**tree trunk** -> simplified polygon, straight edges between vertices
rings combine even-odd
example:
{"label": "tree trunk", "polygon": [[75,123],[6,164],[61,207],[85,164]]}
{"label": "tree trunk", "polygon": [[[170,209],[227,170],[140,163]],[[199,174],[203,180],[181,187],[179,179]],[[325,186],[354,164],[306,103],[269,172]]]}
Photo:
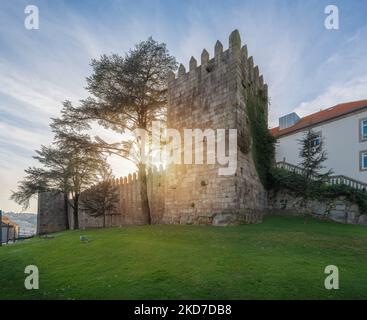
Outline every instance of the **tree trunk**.
{"label": "tree trunk", "polygon": [[79,229],[78,212],[79,196],[79,194],[76,194],[74,197],[74,205],[73,209],[74,225],[74,230],[75,230]]}
{"label": "tree trunk", "polygon": [[142,212],[144,219],[144,223],[150,225],[151,223],[151,215],[148,196],[147,180],[146,165],[144,164],[139,164],[138,168],[139,172],[138,171],[140,190],[141,202],[142,208]]}
{"label": "tree trunk", "polygon": [[66,230],[68,230],[70,229],[69,216],[69,211],[68,194],[66,193],[64,193],[64,206],[65,224]]}
{"label": "tree trunk", "polygon": [[104,212],[103,217],[103,228],[106,228],[106,216]]}
{"label": "tree trunk", "polygon": [[306,208],[304,216],[304,224],[308,224],[309,213],[308,208],[308,199],[306,202]]}
{"label": "tree trunk", "polygon": [[307,181],[304,195],[305,203],[305,211],[304,220],[304,224],[306,224],[308,223],[309,213],[310,213],[309,210],[310,192],[310,188],[309,181],[311,179],[308,175],[307,177]]}

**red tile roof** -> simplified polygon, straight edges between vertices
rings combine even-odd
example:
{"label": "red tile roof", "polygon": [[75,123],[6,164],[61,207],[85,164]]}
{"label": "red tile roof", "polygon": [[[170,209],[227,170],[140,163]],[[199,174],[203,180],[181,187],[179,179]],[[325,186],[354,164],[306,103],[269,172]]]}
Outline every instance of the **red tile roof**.
{"label": "red tile roof", "polygon": [[350,102],[347,103],[339,104],[330,108],[311,114],[302,118],[294,125],[285,129],[281,130],[278,127],[270,129],[270,132],[273,136],[278,137],[289,134],[293,132],[301,130],[323,122],[338,118],[347,114],[359,111],[367,108],[367,100],[362,100],[358,101]]}

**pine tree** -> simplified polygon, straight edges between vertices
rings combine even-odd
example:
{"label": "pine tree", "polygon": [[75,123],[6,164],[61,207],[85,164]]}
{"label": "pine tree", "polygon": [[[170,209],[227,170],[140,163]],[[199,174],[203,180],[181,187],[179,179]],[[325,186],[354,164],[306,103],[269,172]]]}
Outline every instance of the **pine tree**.
{"label": "pine tree", "polygon": [[25,170],[26,176],[19,182],[17,191],[12,192],[11,199],[21,205],[26,209],[29,205],[30,199],[39,193],[44,192],[62,193],[64,195],[65,221],[65,226],[70,227],[68,211],[69,204],[72,207],[73,211],[74,230],[79,228],[78,220],[79,200],[81,193],[96,183],[100,181],[99,173],[109,167],[108,166],[106,159],[100,151],[97,144],[91,140],[89,136],[80,132],[83,128],[81,124],[69,122],[65,113],[70,103],[66,102],[62,110],[60,118],[52,119],[51,127],[54,134],[54,140],[52,146],[41,146],[41,149],[36,151],[34,158],[40,163],[41,167],[31,167]]}
{"label": "pine tree", "polygon": [[310,206],[310,201],[313,197],[315,187],[325,183],[332,172],[331,170],[324,173],[319,173],[325,168],[323,164],[327,159],[327,153],[323,149],[324,142],[321,136],[317,133],[310,129],[299,142],[301,146],[299,155],[301,159],[300,166],[302,168],[303,184],[303,191],[302,195],[305,207],[305,224],[308,220],[308,216],[312,214]]}
{"label": "pine tree", "polygon": [[[124,56],[114,54],[110,56],[103,55],[99,60],[92,60],[93,74],[87,78],[87,89],[92,95],[81,102],[81,106],[77,107],[69,106],[67,114],[71,123],[90,123],[96,121],[106,129],[110,129],[120,134],[131,133],[136,129],[142,129],[149,133],[152,122],[164,120],[167,101],[167,86],[169,73],[177,68],[176,59],[169,54],[165,44],[157,42],[151,38],[138,44]],[[125,134],[120,142],[110,144],[97,137],[101,150],[111,154],[117,155],[134,163],[138,170],[138,174],[143,215],[147,224],[151,224],[151,217],[147,186],[147,171],[149,164],[147,155],[140,152],[135,153],[136,156],[132,156],[132,148],[137,147],[138,150],[142,150],[142,141],[141,137],[130,138]]]}

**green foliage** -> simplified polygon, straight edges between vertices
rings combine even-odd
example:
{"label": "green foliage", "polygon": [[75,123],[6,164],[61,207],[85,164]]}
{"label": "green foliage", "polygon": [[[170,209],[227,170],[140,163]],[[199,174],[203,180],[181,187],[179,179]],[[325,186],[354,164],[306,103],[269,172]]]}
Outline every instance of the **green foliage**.
{"label": "green foliage", "polygon": [[[166,112],[167,96],[167,80],[170,73],[176,70],[177,66],[175,58],[170,55],[164,43],[158,43],[151,38],[138,44],[124,56],[113,54],[109,56],[103,54],[98,60],[94,59],[91,64],[94,72],[87,79],[87,89],[91,95],[83,101],[80,107],[72,109],[68,116],[72,120],[84,121],[88,123],[96,121],[105,128],[113,130],[119,134],[131,131],[137,128],[148,129],[153,121],[163,120]],[[126,150],[126,146],[122,143],[118,143],[111,151],[125,158],[129,158],[130,150]],[[133,163],[138,163],[142,160],[139,159]],[[130,139],[123,137],[125,142]],[[108,149],[108,143],[105,148]]]}
{"label": "green foliage", "polygon": [[313,142],[319,136],[310,129],[300,141],[301,148],[299,153],[302,160],[301,165],[303,169],[303,174],[298,173],[284,169],[274,167],[271,171],[270,185],[273,191],[286,190],[294,196],[303,198],[323,201],[343,196],[350,202],[357,204],[361,213],[367,213],[367,192],[356,190],[346,185],[331,185],[327,184],[327,178],[332,174],[330,170],[324,174],[320,174],[319,170],[323,169],[322,163],[327,159],[325,151],[323,151],[323,141],[321,140],[319,145],[314,145]]}
{"label": "green foliage", "polygon": [[49,177],[49,172],[48,172],[40,168],[30,167],[24,171],[28,174],[22,180],[18,182],[17,191],[12,191],[10,199],[14,201],[18,204],[22,206],[23,210],[26,210],[30,204],[30,200],[40,192],[45,192],[50,190]]}
{"label": "green foliage", "polygon": [[81,204],[82,209],[89,215],[95,217],[104,216],[109,213],[116,213],[119,200],[118,188],[111,183],[111,181],[103,181],[86,190],[82,193],[80,198]]}
{"label": "green foliage", "polygon": [[276,192],[282,190],[286,190],[294,196],[297,197],[304,197],[305,189],[309,187],[309,199],[323,199],[323,193],[326,186],[327,186],[323,180],[310,180],[304,175],[291,171],[281,168],[277,168],[275,167],[271,169],[271,178],[268,180],[272,190]]}
{"label": "green foliage", "polygon": [[100,169],[101,182],[98,183],[92,186],[88,189],[81,193],[80,202],[81,202],[81,206],[85,213],[93,217],[98,217],[103,216],[103,228],[106,224],[106,218],[105,220],[107,214],[116,214],[118,210],[119,198],[119,190],[117,186],[112,183],[113,176],[112,171],[109,167],[105,167]]}
{"label": "green foliage", "polygon": [[[91,186],[100,181],[100,172],[109,168],[108,164],[105,157],[101,152],[97,143],[93,142],[91,138],[88,134],[83,134],[80,130],[87,128],[81,123],[71,121],[68,117],[68,113],[72,107],[69,102],[65,102],[59,118],[52,119],[50,126],[54,135],[52,146],[41,146],[41,150],[36,150],[36,154],[33,158],[38,161],[41,167],[31,167],[25,170],[26,175],[22,180],[18,182],[18,187],[16,191],[12,192],[11,199],[22,206],[25,210],[29,205],[30,199],[40,192],[54,192],[64,194],[65,219],[68,220],[68,202],[73,209],[74,219],[74,228],[78,229],[78,215],[79,197],[82,191],[87,189]],[[72,200],[68,201],[70,194]]]}
{"label": "green foliage", "polygon": [[330,198],[334,198],[340,196],[345,196],[347,200],[358,205],[359,209],[362,214],[366,214],[367,212],[367,194],[366,192],[354,189],[346,185],[323,185],[320,189],[320,193],[324,199]]}
{"label": "green foliage", "polygon": [[[312,183],[312,180],[318,180],[321,182],[325,181],[330,175],[333,172],[330,170],[325,173],[321,174],[320,170],[324,169],[323,162],[327,161],[327,156],[326,152],[323,148],[323,139],[317,133],[310,129],[305,134],[302,138],[298,141],[301,147],[300,150],[299,155],[301,159],[300,167],[303,169],[303,174],[307,180],[306,183]],[[316,139],[320,139],[318,144],[315,143]],[[306,187],[307,190],[307,184]]]}
{"label": "green foliage", "polygon": [[269,184],[271,188],[275,193],[282,190],[286,190],[295,196],[301,196],[305,183],[304,176],[285,169],[273,167],[271,171],[271,177],[269,180]]}
{"label": "green foliage", "polygon": [[[124,56],[113,54],[109,56],[103,54],[98,60],[94,59],[91,64],[93,71],[92,75],[87,78],[87,89],[90,95],[87,99],[83,100],[79,108],[69,108],[68,119],[89,124],[95,120],[106,129],[110,129],[120,134],[138,129],[149,130],[153,121],[164,121],[166,114],[168,77],[177,67],[176,59],[170,55],[164,43],[157,43],[152,37],[138,44]],[[151,218],[147,187],[146,170],[149,157],[144,139],[132,134],[123,136],[118,142],[111,144],[97,137],[101,150],[110,154],[114,154],[131,161],[136,165],[139,173],[142,212],[145,217],[146,223],[150,224]]]}
{"label": "green foliage", "polygon": [[[312,180],[309,186],[310,199],[325,201],[323,200],[334,199],[338,197],[343,196],[350,202],[357,204],[361,213],[367,213],[367,192],[356,190],[346,185],[329,185],[321,181]],[[282,190],[286,190],[293,195],[297,197],[303,197],[307,182],[306,176],[280,168],[273,168],[271,171],[271,176],[270,183],[272,190],[276,192]]]}
{"label": "green foliage", "polygon": [[268,129],[266,111],[268,103],[268,99],[262,90],[258,90],[254,95],[249,89],[246,94],[246,107],[252,143],[251,148],[254,161],[260,179],[265,188],[269,188],[270,182],[270,173],[275,157],[275,148],[276,138],[271,135]]}

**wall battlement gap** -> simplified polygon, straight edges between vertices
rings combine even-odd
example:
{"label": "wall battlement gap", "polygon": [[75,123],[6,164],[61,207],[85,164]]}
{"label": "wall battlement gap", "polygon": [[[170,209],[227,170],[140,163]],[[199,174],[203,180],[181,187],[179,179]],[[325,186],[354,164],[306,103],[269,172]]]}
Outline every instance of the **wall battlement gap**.
{"label": "wall battlement gap", "polygon": [[222,63],[227,63],[228,59],[223,59],[224,56],[231,56],[232,58],[239,59],[242,64],[243,64],[244,70],[249,76],[248,83],[253,81],[256,83],[256,87],[261,87],[265,86],[264,79],[259,70],[259,67],[254,65],[253,57],[248,57],[248,52],[247,45],[241,46],[241,38],[238,30],[234,30],[229,37],[229,44],[228,49],[224,51],[223,44],[218,40],[214,47],[214,57],[210,58],[209,52],[204,48],[201,55],[201,64],[198,66],[197,60],[192,56],[189,62],[189,71],[187,72],[184,65],[180,64],[177,75],[171,71],[168,77],[168,81],[172,86],[172,82],[190,77],[190,75],[197,74],[204,72],[211,72],[217,65],[217,67]]}

